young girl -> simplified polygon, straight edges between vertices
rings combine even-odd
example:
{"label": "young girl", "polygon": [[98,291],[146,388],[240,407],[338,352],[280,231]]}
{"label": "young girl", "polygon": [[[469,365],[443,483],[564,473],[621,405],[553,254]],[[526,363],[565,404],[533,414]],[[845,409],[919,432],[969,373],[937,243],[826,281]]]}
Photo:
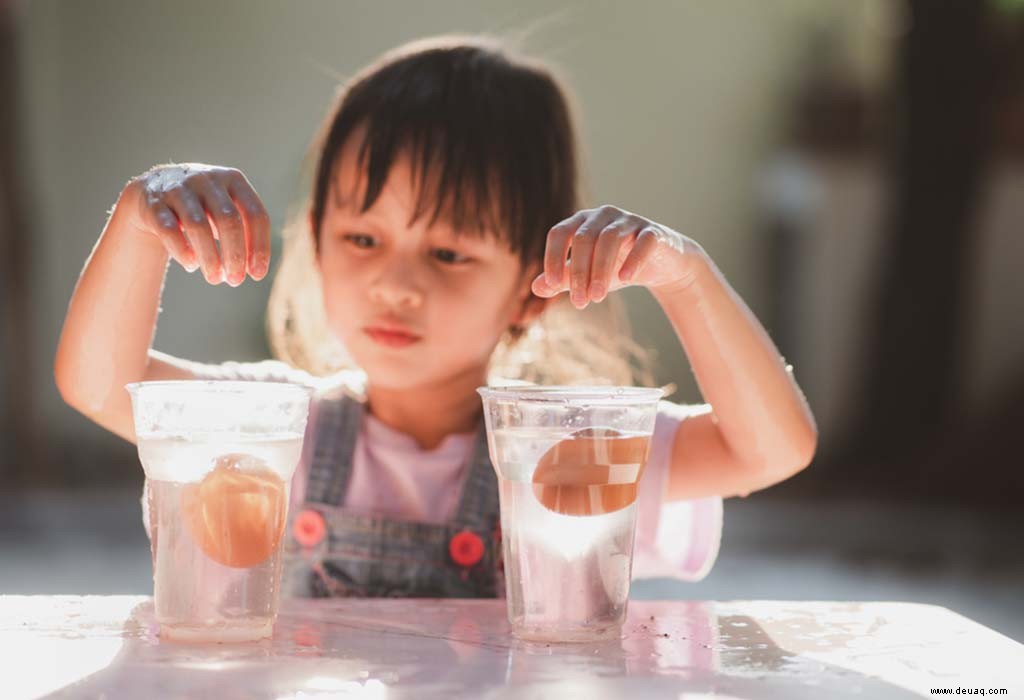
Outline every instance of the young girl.
{"label": "young girl", "polygon": [[293,381],[316,386],[302,458],[296,472],[285,545],[289,587],[294,595],[492,596],[501,594],[497,488],[483,433],[479,385],[514,381],[625,383],[637,380],[626,340],[606,352],[615,327],[603,324],[589,340],[574,320],[580,310],[627,285],[648,287],[672,322],[708,403],[698,407],[662,402],[640,491],[635,576],[669,575],[689,581],[705,577],[716,557],[721,529],[721,498],[769,487],[806,467],[816,448],[816,429],[807,404],[771,340],[698,243],[666,226],[616,207],[578,208],[575,140],[565,91],[548,69],[486,40],[445,38],[404,46],[363,71],[341,91],[316,143],[317,162],[310,203],[290,229],[284,262],[275,282],[268,317],[274,351],[283,361],[213,366],[177,359],[150,349],[169,257],[214,284],[262,280],[270,268],[270,233],[266,210],[242,172],[199,164],[157,166],[126,184],[84,269],[70,303],[55,363],[56,384],[69,404],[125,439],[134,440],[131,406],[124,384],[135,381],[202,378]]}

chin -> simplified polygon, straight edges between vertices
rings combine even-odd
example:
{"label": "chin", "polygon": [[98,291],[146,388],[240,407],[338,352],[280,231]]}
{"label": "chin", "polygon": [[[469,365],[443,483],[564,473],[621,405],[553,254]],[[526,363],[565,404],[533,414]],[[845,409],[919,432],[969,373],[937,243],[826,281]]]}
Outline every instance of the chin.
{"label": "chin", "polygon": [[367,382],[375,387],[394,390],[411,388],[429,382],[432,375],[430,364],[423,356],[411,354],[407,357],[390,357],[374,348],[359,348],[359,350],[351,352],[352,358],[360,369],[366,374]]}

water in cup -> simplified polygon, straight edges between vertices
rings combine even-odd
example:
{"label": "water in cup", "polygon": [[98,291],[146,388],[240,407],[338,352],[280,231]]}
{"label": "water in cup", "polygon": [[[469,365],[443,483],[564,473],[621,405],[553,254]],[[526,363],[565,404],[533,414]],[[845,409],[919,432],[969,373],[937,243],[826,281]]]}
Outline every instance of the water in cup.
{"label": "water in cup", "polygon": [[[615,623],[623,617],[629,588],[636,513],[636,485],[646,459],[649,435],[621,435],[601,438],[585,437],[559,439],[560,431],[524,435],[511,431],[500,431],[495,437],[496,448],[509,460],[502,465],[523,478],[500,480],[502,538],[509,551],[505,561],[506,582],[510,619],[521,638],[572,640],[596,639],[619,634]],[[608,462],[615,455],[630,461]],[[624,445],[612,447],[609,442]]]}
{"label": "water in cup", "polygon": [[[258,383],[216,388],[213,382],[161,382],[139,385],[135,399],[139,456],[147,475],[147,493],[154,576],[154,605],[162,639],[205,641],[240,641],[270,637],[280,595],[282,541],[286,522],[290,480],[301,453],[308,394],[301,388],[289,394],[285,385],[261,389]],[[215,419],[210,414],[209,394],[219,392],[211,402],[226,410]],[[148,407],[148,425],[140,414]],[[246,401],[264,402],[261,409]]]}
{"label": "water in cup", "polygon": [[[139,440],[140,455],[154,476],[147,480],[154,573],[155,608],[159,609],[165,637],[183,638],[208,635],[210,629],[222,629],[226,635],[243,638],[254,635],[267,636],[281,577],[281,543],[287,511],[289,483],[279,476],[282,465],[296,464],[301,450],[302,436],[231,444],[176,440]],[[176,481],[175,467],[183,464],[214,465],[207,473],[196,481]]]}
{"label": "water in cup", "polygon": [[626,395],[607,389],[584,391],[571,387],[538,387],[511,390],[483,389],[491,457],[499,478],[503,550],[509,620],[517,637],[545,641],[588,641],[618,637],[625,614],[631,576],[636,514],[637,487],[646,464],[659,390],[634,390]]}

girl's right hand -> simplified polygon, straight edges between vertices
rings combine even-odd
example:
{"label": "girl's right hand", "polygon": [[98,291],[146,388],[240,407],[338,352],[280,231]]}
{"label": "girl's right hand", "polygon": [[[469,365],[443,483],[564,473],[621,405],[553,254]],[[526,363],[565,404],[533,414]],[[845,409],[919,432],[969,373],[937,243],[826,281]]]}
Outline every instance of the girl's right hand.
{"label": "girl's right hand", "polygon": [[268,273],[270,254],[270,223],[264,205],[245,176],[236,169],[196,163],[157,166],[131,180],[122,193],[117,207],[127,207],[130,222],[141,232],[151,234],[162,243],[169,255],[191,273],[200,267],[208,283],[217,284],[226,281],[233,287],[241,284],[247,274],[258,281]]}

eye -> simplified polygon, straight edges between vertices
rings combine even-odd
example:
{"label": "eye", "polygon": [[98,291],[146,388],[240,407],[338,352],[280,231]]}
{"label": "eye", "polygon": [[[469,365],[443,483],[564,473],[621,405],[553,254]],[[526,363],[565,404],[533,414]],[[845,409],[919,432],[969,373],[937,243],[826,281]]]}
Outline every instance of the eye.
{"label": "eye", "polygon": [[358,248],[365,249],[376,247],[376,241],[372,236],[365,234],[344,234],[343,239]]}
{"label": "eye", "polygon": [[460,254],[454,250],[443,248],[437,248],[430,251],[435,258],[446,265],[456,265],[465,263],[472,260],[468,257]]}

